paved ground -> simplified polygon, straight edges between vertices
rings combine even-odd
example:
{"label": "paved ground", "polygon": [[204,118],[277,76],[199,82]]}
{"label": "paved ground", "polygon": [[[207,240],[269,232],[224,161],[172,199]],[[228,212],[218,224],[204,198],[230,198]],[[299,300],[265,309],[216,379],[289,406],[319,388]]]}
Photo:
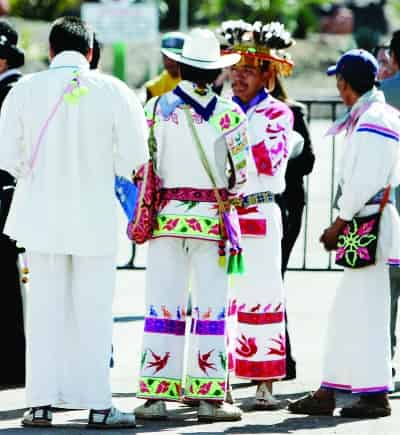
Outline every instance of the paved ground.
{"label": "paved ground", "polygon": [[[242,422],[219,424],[197,424],[195,409],[182,406],[173,406],[170,422],[139,424],[137,430],[107,431],[111,434],[129,433],[214,434],[250,434],[254,433],[283,434],[321,434],[394,435],[399,433],[400,419],[400,394],[395,392],[392,396],[393,416],[379,420],[359,421],[342,418],[338,416],[317,418],[292,415],[285,410],[270,412],[245,412]],[[278,383],[274,388],[279,398],[294,398],[317,387],[321,370],[321,359],[326,316],[329,309],[340,273],[332,272],[289,272],[286,281],[290,324],[295,353],[298,363],[298,380]],[[114,342],[116,355],[116,364],[112,372],[112,380],[115,404],[124,410],[132,410],[140,401],[135,398],[136,379],[139,363],[140,332],[142,327],[144,272],[118,272],[118,280],[114,310],[115,322]],[[20,428],[19,421],[24,409],[24,389],[0,391],[0,435],[26,433],[44,434],[54,433],[56,429],[48,430],[28,430]],[[85,430],[87,411],[60,411],[55,414],[54,420],[58,434],[85,434],[94,432]],[[234,393],[238,403],[245,411],[247,399],[254,393],[254,387],[237,380],[234,384]],[[339,399],[339,405],[349,401],[351,397],[344,395]],[[145,252],[140,252],[138,263]]]}

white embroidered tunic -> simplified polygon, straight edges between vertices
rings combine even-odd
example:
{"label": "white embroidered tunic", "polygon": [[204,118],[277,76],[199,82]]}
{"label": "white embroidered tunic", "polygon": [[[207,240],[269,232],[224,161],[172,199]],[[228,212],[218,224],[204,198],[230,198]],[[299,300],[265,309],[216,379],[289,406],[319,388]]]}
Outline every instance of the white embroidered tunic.
{"label": "white embroidered tunic", "polygon": [[[123,83],[112,77],[90,70],[87,60],[79,52],[65,51],[55,57],[48,70],[23,77],[14,87],[3,105],[0,124],[0,167],[15,176],[18,181],[9,216],[4,231],[28,250],[45,253],[97,256],[115,255],[117,246],[117,224],[114,179],[115,174],[130,178],[133,169],[148,158],[146,144],[147,128],[142,107],[132,91]],[[78,105],[63,101],[51,120],[43,136],[32,173],[27,168],[42,128],[67,86],[74,76],[75,71],[79,72],[80,81],[90,91],[80,98]]]}

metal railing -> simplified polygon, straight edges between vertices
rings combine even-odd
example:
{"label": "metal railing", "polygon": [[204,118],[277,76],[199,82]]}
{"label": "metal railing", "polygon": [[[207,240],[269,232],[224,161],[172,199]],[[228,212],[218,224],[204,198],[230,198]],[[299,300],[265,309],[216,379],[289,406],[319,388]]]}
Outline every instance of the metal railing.
{"label": "metal railing", "polygon": [[[323,253],[326,257],[326,266],[311,266],[307,260],[309,241],[310,210],[312,205],[309,199],[310,183],[315,176],[314,172],[305,177],[306,202],[303,215],[302,228],[302,232],[296,242],[295,248],[302,238],[302,257],[300,266],[291,266],[290,260],[288,270],[295,271],[341,271],[342,269],[335,266],[332,253]],[[342,101],[338,98],[306,98],[297,100],[307,107],[306,118],[311,132],[315,121],[323,119],[332,124],[338,118],[338,109],[343,107]],[[336,141],[334,135],[331,138],[331,150],[330,179],[328,180],[330,185],[329,194],[329,223],[333,222],[334,216],[333,204],[336,191],[335,175],[337,154],[336,149]],[[313,146],[315,151],[315,145],[318,141],[318,137],[312,137]],[[316,108],[323,109],[316,112]]]}

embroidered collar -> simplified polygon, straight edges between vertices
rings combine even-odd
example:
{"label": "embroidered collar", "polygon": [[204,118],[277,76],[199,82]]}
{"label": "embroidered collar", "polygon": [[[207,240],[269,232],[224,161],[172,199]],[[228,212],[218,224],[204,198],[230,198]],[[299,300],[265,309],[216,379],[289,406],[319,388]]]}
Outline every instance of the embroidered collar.
{"label": "embroidered collar", "polygon": [[350,131],[354,127],[358,120],[362,115],[372,104],[376,102],[385,103],[385,100],[383,92],[378,90],[374,87],[372,90],[362,95],[346,114],[341,118],[336,121],[329,129],[325,135],[336,135],[345,130]]}
{"label": "embroidered collar", "polygon": [[232,97],[232,100],[239,105],[242,109],[244,113],[246,113],[252,108],[259,104],[259,103],[267,98],[269,94],[268,93],[263,87],[254,98],[248,103],[247,104],[242,102],[242,101],[239,97],[235,96]]}
{"label": "embroidered collar", "polygon": [[50,69],[67,67],[74,68],[89,69],[89,63],[85,57],[81,53],[74,51],[63,51],[55,56],[52,60],[50,65]]}
{"label": "embroidered collar", "polygon": [[199,94],[195,90],[195,86],[193,83],[186,81],[182,81],[175,89],[173,92],[176,95],[185,103],[191,106],[195,111],[199,115],[206,121],[208,121],[212,115],[215,109],[217,102],[217,97],[210,89],[206,88],[204,95]]}

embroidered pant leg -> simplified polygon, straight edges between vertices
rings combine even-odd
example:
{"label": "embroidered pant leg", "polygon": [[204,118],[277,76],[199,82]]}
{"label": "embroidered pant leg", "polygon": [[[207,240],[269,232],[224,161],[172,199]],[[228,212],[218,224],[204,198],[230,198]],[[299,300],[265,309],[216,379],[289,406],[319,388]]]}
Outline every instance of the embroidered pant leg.
{"label": "embroidered pant leg", "polygon": [[383,262],[379,262],[375,265],[358,270],[346,269],[340,283],[329,320],[322,386],[350,390],[354,393],[361,393],[388,391],[392,387],[391,370],[390,345],[389,323],[390,319],[390,297],[388,268]]}
{"label": "embroidered pant leg", "polygon": [[228,290],[229,279],[225,269],[218,265],[218,252],[216,244],[205,241],[198,241],[192,240],[188,242],[191,266],[193,298],[192,319],[190,341],[188,352],[188,366],[185,387],[185,395],[190,398],[196,398],[221,401],[225,398],[227,374],[226,318]]}
{"label": "embroidered pant leg", "polygon": [[267,219],[267,233],[265,237],[259,238],[244,237],[243,244],[246,266],[246,274],[234,278],[235,293],[237,298],[235,302],[236,308],[230,307],[230,311],[237,311],[237,317],[236,338],[234,354],[235,375],[247,379],[257,380],[280,379],[286,375],[285,327],[284,310],[284,292],[281,271],[281,226],[280,211],[276,204],[269,204],[259,207]]}
{"label": "embroidered pant leg", "polygon": [[115,275],[115,262],[113,257],[76,257],[64,255],[50,255],[34,253],[28,253],[31,273],[27,312],[27,406],[67,404],[74,407],[104,409],[111,405],[111,397],[108,365],[110,353],[112,329],[112,293]]}
{"label": "embroidered pant leg", "polygon": [[163,238],[150,240],[149,245],[146,278],[145,320],[141,359],[141,367],[137,397],[165,400],[179,400],[181,395],[184,356],[186,307],[189,281],[189,263],[186,243],[185,239]]}

